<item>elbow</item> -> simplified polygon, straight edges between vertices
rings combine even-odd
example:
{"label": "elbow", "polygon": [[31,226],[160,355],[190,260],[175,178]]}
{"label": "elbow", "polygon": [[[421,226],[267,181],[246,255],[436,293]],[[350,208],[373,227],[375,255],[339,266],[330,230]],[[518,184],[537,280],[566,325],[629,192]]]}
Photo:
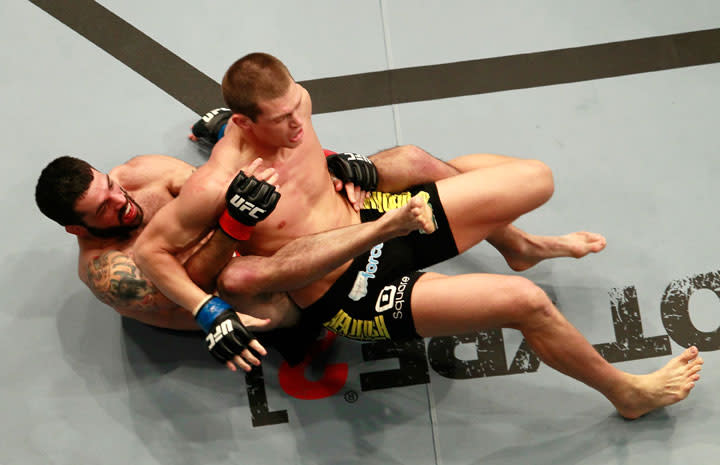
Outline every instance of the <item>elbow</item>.
{"label": "elbow", "polygon": [[418,165],[422,167],[424,165],[432,164],[432,162],[437,160],[434,157],[424,150],[419,147],[414,145],[408,144],[400,147],[404,155],[404,159],[409,165],[414,166]]}
{"label": "elbow", "polygon": [[138,240],[133,248],[133,258],[137,266],[144,272],[146,268],[146,265],[150,262],[149,257],[151,254],[150,248],[145,243]]}
{"label": "elbow", "polygon": [[152,278],[153,272],[161,261],[158,256],[158,250],[150,243],[146,241],[142,241],[138,240],[133,247],[133,259],[135,263],[142,272]]}
{"label": "elbow", "polygon": [[404,145],[402,148],[408,167],[412,167],[413,173],[421,173],[425,174],[419,179],[417,179],[418,183],[432,182],[458,173],[454,170],[450,170],[449,166],[441,160],[433,156],[418,146],[412,145]]}

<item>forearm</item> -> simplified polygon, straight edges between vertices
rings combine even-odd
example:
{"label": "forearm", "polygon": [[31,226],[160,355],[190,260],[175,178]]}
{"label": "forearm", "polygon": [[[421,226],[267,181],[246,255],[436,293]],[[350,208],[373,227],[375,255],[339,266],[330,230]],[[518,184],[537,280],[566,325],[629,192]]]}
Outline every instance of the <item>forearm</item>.
{"label": "forearm", "polygon": [[394,237],[394,232],[385,221],[380,220],[329,231],[315,235],[303,237],[288,244],[270,258],[269,270],[276,270],[270,275],[268,291],[276,291],[297,289],[307,285],[321,278],[344,263],[365,252],[377,244]]}
{"label": "forearm", "polygon": [[134,246],[134,253],[138,265],[160,291],[168,298],[183,308],[195,312],[211,293],[203,289],[194,283],[178,257],[195,248],[207,237],[210,226],[219,215],[218,211],[224,203],[224,185],[211,177],[212,171],[209,161],[185,184],[179,196],[158,211],[137,239]]}
{"label": "forearm", "polygon": [[185,268],[191,280],[206,292],[211,293],[215,291],[217,284],[217,277],[233,256],[237,243],[236,239],[232,238],[220,230],[216,230],[205,244],[189,258],[185,264]]}
{"label": "forearm", "polygon": [[143,272],[166,297],[181,307],[192,312],[207,298],[208,293],[194,283],[183,266],[174,255],[159,248],[144,246],[136,250],[136,262]]}
{"label": "forearm", "polygon": [[288,291],[303,287],[321,278],[351,259],[365,252],[377,244],[409,232],[405,224],[399,224],[395,215],[385,215],[376,221],[350,226],[299,238],[287,244],[270,257],[246,256],[233,259],[223,273],[221,279],[225,289],[237,294],[256,295],[264,293]]}

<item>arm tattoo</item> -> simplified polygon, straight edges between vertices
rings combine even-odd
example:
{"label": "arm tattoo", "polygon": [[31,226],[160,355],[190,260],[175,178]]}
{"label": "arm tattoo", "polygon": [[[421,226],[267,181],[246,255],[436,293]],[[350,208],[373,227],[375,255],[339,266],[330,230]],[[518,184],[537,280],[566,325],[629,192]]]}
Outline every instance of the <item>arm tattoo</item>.
{"label": "arm tattoo", "polygon": [[151,310],[156,304],[153,299],[161,295],[157,289],[142,273],[130,256],[118,251],[109,251],[89,261],[87,274],[89,287],[98,299],[116,309],[139,310]]}

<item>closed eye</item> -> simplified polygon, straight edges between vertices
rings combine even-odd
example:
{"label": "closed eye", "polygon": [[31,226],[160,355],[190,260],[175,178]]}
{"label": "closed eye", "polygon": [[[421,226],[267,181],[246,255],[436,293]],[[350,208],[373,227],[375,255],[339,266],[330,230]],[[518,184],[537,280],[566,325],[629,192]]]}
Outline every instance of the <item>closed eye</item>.
{"label": "closed eye", "polygon": [[[108,199],[106,198],[99,206],[96,211],[96,215],[100,215],[105,209],[107,205]],[[109,177],[109,175],[106,175],[107,182],[108,186],[108,191],[112,191],[111,190],[113,186],[113,182]]]}

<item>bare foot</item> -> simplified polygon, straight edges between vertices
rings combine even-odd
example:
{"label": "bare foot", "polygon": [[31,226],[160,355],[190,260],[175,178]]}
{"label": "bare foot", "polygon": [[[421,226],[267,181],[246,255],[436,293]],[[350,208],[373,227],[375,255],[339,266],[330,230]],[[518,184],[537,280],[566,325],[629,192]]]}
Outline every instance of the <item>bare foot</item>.
{"label": "bare foot", "polygon": [[397,225],[404,234],[408,234],[413,231],[419,230],[423,234],[431,234],[437,229],[432,210],[425,198],[418,194],[410,199],[407,204],[399,208],[390,211],[385,215],[390,220],[395,220]]}
{"label": "bare foot", "polygon": [[494,244],[503,255],[511,268],[516,271],[523,271],[546,259],[561,257],[568,257],[581,258],[590,253],[596,253],[602,251],[606,245],[606,240],[602,235],[590,232],[580,231],[561,236],[537,236],[525,234],[520,237],[513,237],[511,241],[502,241],[502,247]]}
{"label": "bare foot", "polygon": [[628,419],[635,419],[653,410],[676,403],[686,398],[700,378],[699,374],[703,361],[698,355],[698,350],[694,346],[687,349],[680,355],[674,358],[658,371],[647,375],[627,375],[632,377],[631,383],[633,386],[619,393],[617,400],[611,400],[621,415]]}

